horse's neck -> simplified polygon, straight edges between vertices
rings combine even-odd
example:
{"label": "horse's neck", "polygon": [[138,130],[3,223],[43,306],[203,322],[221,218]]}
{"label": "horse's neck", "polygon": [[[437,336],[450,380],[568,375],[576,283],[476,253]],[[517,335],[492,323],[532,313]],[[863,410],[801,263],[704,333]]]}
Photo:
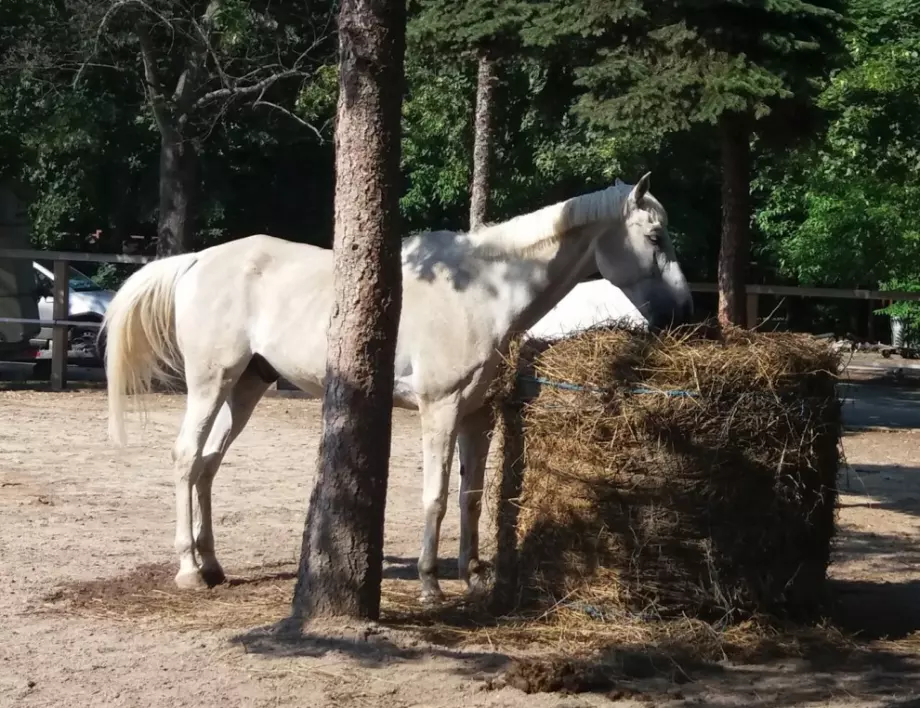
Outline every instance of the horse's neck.
{"label": "horse's neck", "polygon": [[485,285],[496,293],[494,300],[497,332],[502,337],[509,331],[523,331],[532,326],[565,296],[594,266],[594,239],[586,229],[579,232],[566,235],[555,243],[547,246],[544,252],[536,256],[510,255],[490,270],[492,274]]}
{"label": "horse's neck", "polygon": [[464,235],[443,231],[426,233],[404,244],[403,261],[413,275],[426,279],[439,272],[457,288],[467,290],[475,279],[480,281],[467,302],[469,307],[478,311],[487,310],[493,319],[493,334],[503,338],[510,329],[526,329],[533,325],[567,294],[580,279],[594,270],[594,248],[599,229],[612,227],[612,222],[621,217],[627,189],[623,186],[614,187],[573,198]]}

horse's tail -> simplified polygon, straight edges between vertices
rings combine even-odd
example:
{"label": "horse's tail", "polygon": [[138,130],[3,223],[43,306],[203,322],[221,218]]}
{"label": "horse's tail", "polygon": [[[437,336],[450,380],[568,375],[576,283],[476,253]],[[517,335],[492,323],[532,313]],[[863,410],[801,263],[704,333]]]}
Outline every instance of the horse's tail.
{"label": "horse's tail", "polygon": [[183,362],[176,335],[175,318],[175,292],[178,281],[198,259],[198,254],[187,253],[152,261],[130,276],[119,289],[107,309],[100,333],[106,336],[105,359],[109,410],[108,435],[117,446],[125,443],[124,415],[126,397],[150,392],[153,377],[170,378],[183,369]]}

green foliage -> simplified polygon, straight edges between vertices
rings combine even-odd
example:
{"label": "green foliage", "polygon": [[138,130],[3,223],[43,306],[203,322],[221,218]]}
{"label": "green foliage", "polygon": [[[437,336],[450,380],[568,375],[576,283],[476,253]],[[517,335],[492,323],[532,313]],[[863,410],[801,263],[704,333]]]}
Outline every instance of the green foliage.
{"label": "green foliage", "polygon": [[407,60],[407,93],[403,103],[403,133],[401,157],[406,187],[400,206],[409,232],[440,224],[445,227],[463,218],[469,195],[471,137],[470,108],[475,95],[475,76],[470,65],[451,62],[436,64]]}
{"label": "green foliage", "polygon": [[775,261],[781,273],[807,283],[826,285],[880,287],[880,283],[920,283],[920,230],[916,217],[920,204],[920,127],[916,119],[920,108],[920,6],[889,1],[852,0],[850,12],[855,25],[845,39],[854,62],[837,74],[818,100],[818,105],[834,113],[834,119],[819,144],[807,150],[763,162],[757,187],[764,204],[756,220],[766,239],[762,249]]}
{"label": "green foliage", "polygon": [[[652,1],[648,0],[573,1],[417,0],[411,3],[402,150],[405,189],[401,204],[407,230],[463,227],[468,219],[475,75],[470,53],[484,46],[502,50],[502,83],[497,95],[492,218],[500,219],[652,170],[652,190],[666,204],[680,257],[690,280],[714,281],[720,226],[720,164],[710,125],[724,112],[746,112],[755,120],[754,241],[757,274],[767,282],[911,289],[920,282],[920,120],[920,5],[899,0],[849,0],[842,34],[839,2]],[[156,219],[159,134],[143,97],[133,13],[118,14],[76,86],[72,83],[105,4],[89,0],[0,2],[0,177],[10,177],[28,189],[37,246],[118,251],[129,234],[153,234]],[[319,42],[304,66],[304,79],[276,85],[263,97],[319,129],[319,137],[285,112],[246,101],[214,104],[191,119],[201,145],[200,207],[196,238],[200,247],[257,231],[327,245],[331,239],[334,181],[332,131],[338,88],[334,28],[329,25],[330,2],[303,7],[227,0],[214,18],[213,47],[222,69],[235,76],[292,62],[306,46]],[[173,82],[181,51],[168,31],[157,29],[154,35],[162,70]],[[179,9],[202,11],[205,1],[154,0],[146,5],[168,16],[183,40]],[[898,303],[879,312],[911,319],[912,308]],[[841,45],[850,61],[827,81]],[[124,273],[103,268],[93,277],[116,284]],[[86,234],[102,229],[102,241],[89,245]],[[215,63],[206,90],[220,86]]]}
{"label": "green foliage", "polygon": [[[0,60],[0,177],[10,177],[23,187],[29,199],[36,247],[120,251],[128,234],[152,235],[156,227],[160,135],[144,95],[136,32],[142,6],[160,17],[153,39],[164,83],[176,82],[181,59],[191,38],[189,17],[200,16],[208,2],[178,3],[173,0],[124,4],[100,33],[100,22],[109,4],[85,0],[63,0],[53,3],[26,0],[0,3],[0,49],[6,49]],[[200,247],[255,231],[268,231],[296,239],[327,243],[331,226],[331,145],[319,142],[315,133],[275,108],[251,105],[257,94],[244,101],[214,102],[192,116],[189,134],[206,144],[199,165],[201,203],[196,238]],[[223,0],[211,33],[211,71],[202,91],[216,90],[226,83],[219,73],[255,81],[299,60],[306,80],[278,82],[261,98],[278,106],[290,106],[295,115],[324,129],[324,142],[334,114],[336,73],[331,60],[335,35],[328,32],[329,3],[314,4],[315,15],[304,15],[300,8]],[[85,235],[102,230],[102,240],[89,245]],[[316,168],[302,176],[303,165]]]}
{"label": "green foliage", "polygon": [[411,20],[407,27],[407,40],[413,49],[435,49],[437,53],[446,52],[460,53],[487,46],[507,54],[514,51],[518,44],[519,32],[529,12],[530,4],[521,0],[409,0],[408,9]]}
{"label": "green foliage", "polygon": [[[912,301],[894,301],[885,307],[875,310],[876,314],[886,315],[899,321],[902,328],[902,341],[905,345],[915,347],[920,344],[920,303]],[[915,276],[907,279],[900,279],[896,278],[879,283],[880,288],[884,290],[910,292],[920,292],[920,277]]]}
{"label": "green foliage", "polygon": [[670,133],[689,130],[694,123],[713,124],[725,113],[764,117],[783,101],[806,102],[833,63],[839,50],[838,28],[842,20],[839,0],[764,2],[713,0],[657,2],[630,0],[599,4],[584,0],[544,0],[536,4],[539,20],[525,37],[538,46],[576,47],[580,55],[577,83],[586,90],[576,109],[593,122],[627,131],[649,149]]}

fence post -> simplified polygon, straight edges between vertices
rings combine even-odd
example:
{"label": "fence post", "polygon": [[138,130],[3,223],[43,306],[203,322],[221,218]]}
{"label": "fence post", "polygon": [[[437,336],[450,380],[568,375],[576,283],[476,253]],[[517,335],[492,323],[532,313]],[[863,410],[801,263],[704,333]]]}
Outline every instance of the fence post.
{"label": "fence post", "polygon": [[[66,325],[54,324],[52,333],[51,390],[60,391],[64,389],[66,385],[67,362],[69,346],[69,339]],[[54,276],[53,289],[53,319],[56,321],[69,319],[69,262],[65,260],[55,260],[53,271]]]}
{"label": "fence post", "polygon": [[753,329],[758,325],[759,303],[759,294],[748,293],[746,297],[746,325],[748,329]]}

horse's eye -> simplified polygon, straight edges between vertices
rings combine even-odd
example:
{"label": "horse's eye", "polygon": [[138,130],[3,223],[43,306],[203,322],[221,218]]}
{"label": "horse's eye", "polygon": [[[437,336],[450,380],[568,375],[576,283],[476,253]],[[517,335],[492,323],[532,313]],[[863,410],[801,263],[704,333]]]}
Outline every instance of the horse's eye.
{"label": "horse's eye", "polygon": [[649,232],[647,237],[651,243],[655,245],[659,245],[661,238],[661,232],[658,230],[654,230]]}

